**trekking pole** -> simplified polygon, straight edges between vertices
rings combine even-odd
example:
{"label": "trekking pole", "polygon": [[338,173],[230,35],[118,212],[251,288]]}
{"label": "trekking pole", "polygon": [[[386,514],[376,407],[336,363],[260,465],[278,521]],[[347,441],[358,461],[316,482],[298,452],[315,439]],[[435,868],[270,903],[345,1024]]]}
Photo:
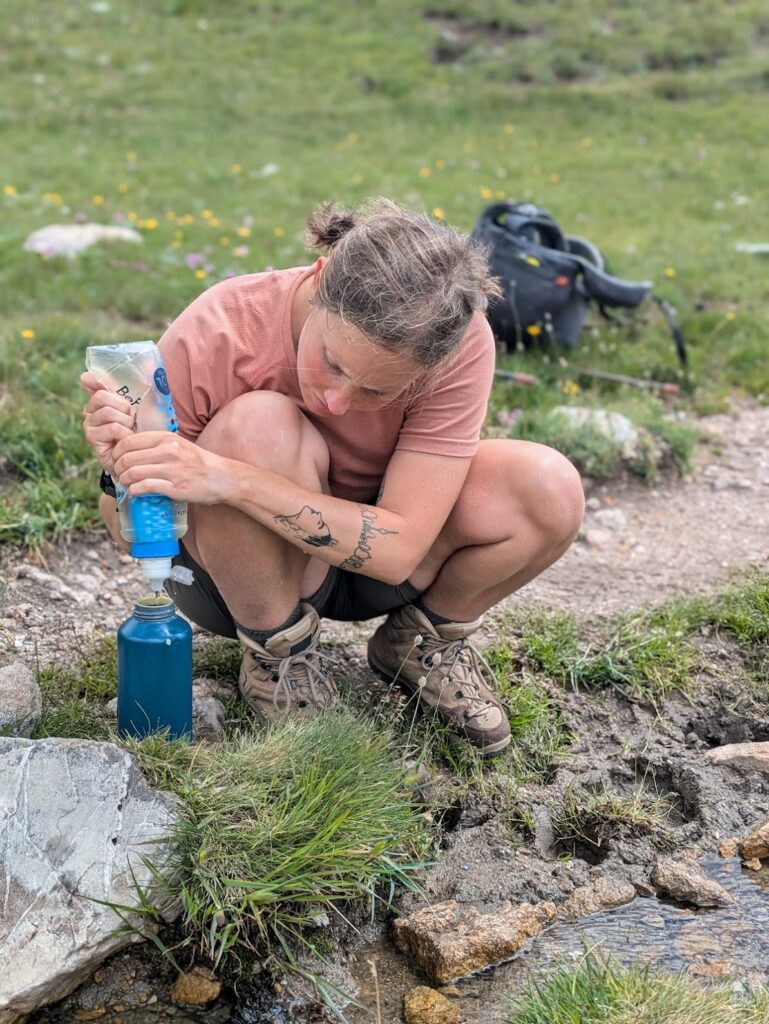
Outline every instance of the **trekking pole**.
{"label": "trekking pole", "polygon": [[680,385],[670,382],[664,382],[595,370],[578,368],[574,367],[574,374],[607,381],[626,384],[642,389],[657,391],[663,396],[672,397],[680,394]]}

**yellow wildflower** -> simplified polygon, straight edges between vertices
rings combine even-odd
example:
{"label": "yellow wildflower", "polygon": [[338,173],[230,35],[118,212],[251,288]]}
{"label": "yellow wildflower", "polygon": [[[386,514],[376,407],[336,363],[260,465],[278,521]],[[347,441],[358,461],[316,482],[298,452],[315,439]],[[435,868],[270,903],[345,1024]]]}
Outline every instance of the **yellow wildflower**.
{"label": "yellow wildflower", "polygon": [[62,197],[59,193],[53,192],[47,192],[42,195],[42,202],[53,205],[62,205],[63,201]]}
{"label": "yellow wildflower", "polygon": [[222,236],[219,241],[222,246],[229,246],[230,244],[230,238],[226,236]]}
{"label": "yellow wildflower", "polygon": [[201,212],[201,217],[206,220],[210,220],[213,216],[213,212],[209,209],[203,209]]}
{"label": "yellow wildflower", "polygon": [[165,216],[166,220],[171,221],[175,221],[176,217],[175,213],[171,210],[166,210]]}
{"label": "yellow wildflower", "polygon": [[429,177],[433,171],[428,167],[424,166],[420,168],[419,173],[420,177],[425,178]]}
{"label": "yellow wildflower", "polygon": [[674,278],[676,275],[676,269],[670,266],[665,268],[664,273],[667,278]]}
{"label": "yellow wildflower", "polygon": [[242,171],[242,166],[238,163],[233,163],[229,169],[231,174],[235,175],[239,175]]}
{"label": "yellow wildflower", "polygon": [[736,317],[736,312],[731,309],[726,312],[726,319],[730,321],[733,321]]}
{"label": "yellow wildflower", "polygon": [[445,159],[438,159],[435,163],[435,167],[440,170],[445,169],[447,164]]}
{"label": "yellow wildflower", "polygon": [[439,207],[435,207],[432,211],[433,216],[438,220],[444,219],[444,213],[443,209]]}
{"label": "yellow wildflower", "polygon": [[504,132],[507,134],[512,134],[515,130],[515,126],[511,123],[504,124]]}
{"label": "yellow wildflower", "polygon": [[94,205],[102,205],[105,201],[104,196],[98,194],[93,196],[92,197],[92,201]]}
{"label": "yellow wildflower", "polygon": [[354,131],[349,133],[346,140],[349,145],[353,145],[357,142],[359,137],[357,132]]}
{"label": "yellow wildflower", "polygon": [[484,199],[490,199],[493,195],[493,191],[489,187],[484,185],[480,189],[480,196]]}
{"label": "yellow wildflower", "polygon": [[541,333],[541,329],[539,325],[533,324],[526,328],[528,334],[533,337],[538,337]]}
{"label": "yellow wildflower", "polygon": [[123,194],[127,193],[128,189],[128,184],[124,182],[120,182],[117,187],[119,193]]}
{"label": "yellow wildflower", "polygon": [[282,237],[285,233],[284,229],[281,227],[278,227],[274,228],[274,235],[277,237]]}
{"label": "yellow wildflower", "polygon": [[206,273],[205,270],[201,269],[197,269],[195,272],[195,277],[199,279],[202,279],[206,277]]}
{"label": "yellow wildflower", "polygon": [[211,217],[209,221],[209,225],[212,227],[216,227],[220,226],[220,221],[219,219],[215,217]]}
{"label": "yellow wildflower", "polygon": [[130,151],[126,153],[126,158],[128,161],[133,163],[137,160],[137,156],[136,152]]}
{"label": "yellow wildflower", "polygon": [[11,184],[6,184],[4,187],[4,194],[8,196],[13,196],[17,195],[17,190],[15,186]]}
{"label": "yellow wildflower", "polygon": [[246,226],[242,226],[237,229],[238,236],[242,238],[246,238],[250,237],[251,233],[251,229]]}
{"label": "yellow wildflower", "polygon": [[174,239],[171,244],[172,248],[175,249],[180,249],[182,245],[182,242],[178,239]]}
{"label": "yellow wildflower", "polygon": [[569,397],[573,397],[580,393],[580,385],[572,379],[568,378],[563,381],[562,389],[563,393]]}
{"label": "yellow wildflower", "polygon": [[561,178],[560,173],[556,172],[553,172],[548,175],[548,182],[554,184],[560,182]]}
{"label": "yellow wildflower", "polygon": [[132,211],[129,211],[126,216],[128,220],[132,222],[136,222],[137,220],[137,216],[136,212]]}
{"label": "yellow wildflower", "polygon": [[158,221],[154,218],[149,218],[138,222],[138,227],[148,230],[155,230],[158,226]]}
{"label": "yellow wildflower", "polygon": [[592,139],[588,137],[581,138],[580,144],[581,148],[586,149],[590,148],[593,143]]}
{"label": "yellow wildflower", "polygon": [[25,340],[34,340],[35,336],[35,331],[29,328],[21,330],[21,338]]}

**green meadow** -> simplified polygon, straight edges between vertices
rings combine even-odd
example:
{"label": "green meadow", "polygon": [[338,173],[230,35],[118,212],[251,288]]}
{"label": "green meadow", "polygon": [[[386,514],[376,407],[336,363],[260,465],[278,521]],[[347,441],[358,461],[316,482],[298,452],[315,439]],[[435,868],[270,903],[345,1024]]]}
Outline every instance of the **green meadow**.
{"label": "green meadow", "polygon": [[[500,382],[492,399],[489,429],[554,442],[594,475],[612,472],[618,456],[594,437],[570,438],[547,414],[557,404],[618,408],[668,442],[677,465],[685,467],[694,437],[677,423],[677,413],[719,408],[730,394],[769,395],[769,371],[762,332],[766,258],[735,251],[736,243],[766,241],[766,107],[769,76],[763,56],[769,14],[759,2],[650,4],[484,2],[316,4],[303,0],[270,4],[165,0],[133,5],[81,0],[30,4],[9,0],[0,9],[3,78],[0,249],[0,539],[28,544],[95,523],[95,471],[81,436],[78,376],[88,343],[156,337],[199,292],[227,275],[302,264],[312,259],[301,242],[306,216],[326,198],[348,205],[380,193],[468,231],[485,205],[499,197],[534,201],[548,208],[568,232],[592,238],[619,276],[652,280],[678,311],[690,348],[690,372],[679,372],[666,326],[652,305],[618,322],[593,317],[576,352],[524,352],[500,360],[500,366],[535,374],[533,388]],[[45,224],[87,222],[134,226],[144,243],[94,247],[73,261],[23,251],[26,235]],[[683,396],[672,405],[640,391],[583,377],[584,367],[679,382]],[[498,414],[513,411],[513,426],[499,425]],[[653,476],[654,464],[634,467]]]}

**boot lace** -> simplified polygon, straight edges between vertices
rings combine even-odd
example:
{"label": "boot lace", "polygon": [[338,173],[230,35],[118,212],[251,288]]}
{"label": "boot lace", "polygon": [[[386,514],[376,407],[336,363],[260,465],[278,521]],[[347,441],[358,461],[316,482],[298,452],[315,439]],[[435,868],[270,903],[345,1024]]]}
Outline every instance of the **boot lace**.
{"label": "boot lace", "polygon": [[[427,674],[419,680],[420,689],[429,684],[431,674],[436,670],[444,670],[438,674],[444,677],[441,681],[440,696],[451,681],[451,673],[457,662],[482,679],[485,675],[489,682],[489,689],[498,691],[498,684],[492,668],[483,654],[464,637],[453,640],[446,640],[425,634],[417,645],[423,652],[420,657],[420,662]],[[480,685],[471,678],[465,678],[461,683],[456,696],[465,701],[467,706],[466,715],[468,719],[477,718],[486,712],[494,700],[484,695]]]}
{"label": "boot lace", "polygon": [[277,667],[277,678],[272,700],[276,711],[282,712],[290,710],[292,703],[292,697],[304,698],[316,708],[324,708],[334,703],[337,695],[334,685],[327,679],[323,667],[323,662],[338,663],[338,659],[325,655],[321,656],[319,651],[309,648],[296,654],[274,659],[257,656],[257,659],[264,669],[274,673]]}

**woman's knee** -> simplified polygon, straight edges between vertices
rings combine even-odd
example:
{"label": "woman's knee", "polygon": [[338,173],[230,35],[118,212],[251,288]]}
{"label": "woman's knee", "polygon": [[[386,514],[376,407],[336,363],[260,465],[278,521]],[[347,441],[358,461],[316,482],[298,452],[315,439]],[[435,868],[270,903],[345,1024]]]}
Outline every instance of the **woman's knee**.
{"label": "woman's knee", "polygon": [[515,459],[508,477],[511,486],[518,491],[526,514],[539,530],[545,532],[551,542],[556,545],[569,544],[576,537],[584,517],[584,492],[579,472],[565,456],[555,449],[543,444],[527,442],[525,451]]}
{"label": "woman's knee", "polygon": [[497,539],[509,529],[511,535],[519,531],[522,521],[527,521],[549,547],[571,543],[579,530],[584,512],[584,493],[578,471],[560,452],[546,445],[526,441],[497,439],[482,442],[472,464],[465,487],[452,514],[452,523],[464,532],[480,532],[487,543],[486,533],[493,533]]}
{"label": "woman's knee", "polygon": [[327,477],[329,458],[327,446],[321,435],[290,398],[275,392],[255,391],[239,396],[222,408],[205,427],[197,441],[202,447],[235,460],[262,466],[289,475],[287,468],[293,467],[304,472],[314,469],[322,481]]}

